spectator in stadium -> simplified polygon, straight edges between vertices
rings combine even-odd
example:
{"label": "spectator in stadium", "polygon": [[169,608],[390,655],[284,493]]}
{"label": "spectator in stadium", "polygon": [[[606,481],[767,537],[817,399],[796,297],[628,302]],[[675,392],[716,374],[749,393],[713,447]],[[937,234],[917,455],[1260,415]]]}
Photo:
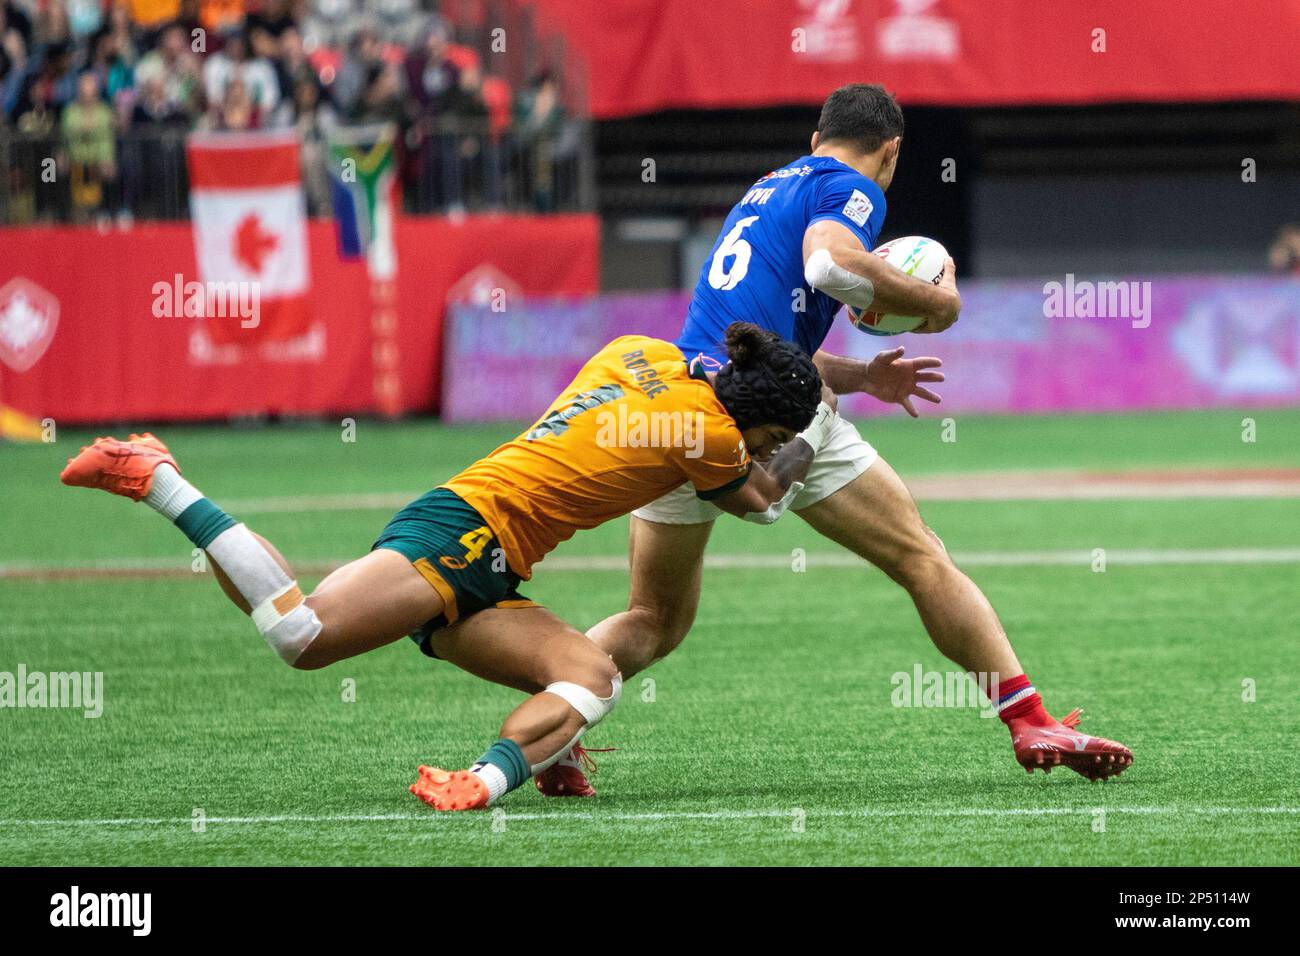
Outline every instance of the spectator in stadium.
{"label": "spectator in stadium", "polygon": [[410,52],[406,59],[407,85],[411,91],[413,104],[421,118],[436,118],[444,112],[457,89],[459,69],[448,56],[448,41],[450,32],[445,22],[435,18],[426,30],[423,42],[420,47]]}
{"label": "spectator in stadium", "polygon": [[1269,253],[1270,266],[1276,271],[1300,276],[1300,223],[1292,223],[1283,226],[1279,231]]}
{"label": "spectator in stadium", "polygon": [[363,26],[354,33],[349,42],[347,55],[339,69],[331,89],[333,101],[341,115],[347,116],[353,113],[369,81],[372,68],[382,64],[383,48],[377,33],[371,26]]}
{"label": "spectator in stadium", "polygon": [[66,7],[63,0],[49,0],[36,8],[33,20],[33,50],[39,50],[60,45],[71,45],[74,40]]}
{"label": "spectator in stadium", "polygon": [[168,96],[164,78],[157,74],[151,74],[138,88],[131,114],[130,127],[137,130],[147,127],[162,127],[185,128],[190,125],[190,117],[183,108]]}
{"label": "spectator in stadium", "polygon": [[90,42],[90,57],[85,69],[95,74],[100,88],[110,104],[117,108],[123,116],[129,116],[134,82],[132,67],[121,54],[118,47],[119,39],[106,28],[96,33]]}
{"label": "spectator in stadium", "polygon": [[113,187],[116,177],[115,131],[112,112],[102,98],[98,80],[93,71],[83,71],[78,78],[76,99],[64,108],[61,123],[62,134],[68,161],[74,218],[83,218],[106,209],[108,204],[108,191]]}
{"label": "spectator in stadium", "polygon": [[554,207],[554,200],[556,148],[565,123],[565,113],[558,84],[548,70],[537,75],[516,100],[514,111],[514,136],[520,159],[519,165],[525,179],[525,189],[537,211],[548,211]]}
{"label": "spectator in stadium", "polygon": [[0,7],[0,119],[7,119],[14,116],[19,97],[24,88],[29,60],[27,53],[30,23],[25,34],[12,20],[8,7]]}
{"label": "spectator in stadium", "polygon": [[16,117],[21,118],[32,109],[38,97],[42,106],[60,112],[65,105],[72,100],[75,93],[75,76],[72,70],[72,49],[67,43],[60,43],[45,48],[29,57],[27,70],[23,73],[12,111]]}
{"label": "spectator in stadium", "polygon": [[277,41],[281,39],[285,31],[296,27],[296,18],[288,0],[265,0],[258,9],[250,11],[245,19],[246,27],[250,32],[255,29],[261,29]]}
{"label": "spectator in stadium", "polygon": [[224,88],[224,95],[222,100],[212,112],[207,122],[209,128],[222,131],[246,131],[261,128],[262,118],[261,111],[256,99],[252,95],[241,74],[237,73],[230,77]]}
{"label": "spectator in stadium", "polygon": [[406,57],[405,65],[407,85],[410,91],[406,109],[415,144],[415,165],[418,172],[417,207],[423,211],[439,207],[461,208],[459,139],[450,127],[448,111],[459,88],[459,68],[448,55],[449,30],[444,21],[435,18],[426,29],[422,43]]}
{"label": "spectator in stadium", "polygon": [[299,78],[294,88],[291,101],[294,113],[292,124],[300,141],[304,188],[307,198],[309,215],[325,215],[331,210],[331,187],[326,167],[329,131],[337,122],[337,116],[331,104],[322,98],[320,83],[313,73]]}
{"label": "spectator in stadium", "polygon": [[143,218],[165,218],[178,216],[184,200],[173,191],[158,188],[157,184],[179,180],[185,164],[184,135],[191,126],[191,118],[184,108],[169,97],[163,76],[153,73],[137,88],[128,127],[132,134],[121,142],[121,184],[124,206],[132,215]]}
{"label": "spectator in stadium", "polygon": [[39,174],[44,171],[42,164],[57,136],[58,111],[50,105],[50,85],[38,83],[27,88],[27,107],[16,119],[16,129],[28,141],[14,144],[10,149],[17,150],[26,147],[26,152],[17,154],[9,170],[9,192],[7,214],[12,222],[25,222],[60,219],[66,204],[66,177],[58,176],[53,183]]}
{"label": "spectator in stadium", "polygon": [[25,10],[14,0],[0,0],[0,34],[6,34],[10,31],[14,31],[22,41],[24,50],[31,46],[33,30],[31,19]]}
{"label": "spectator in stadium", "polygon": [[465,185],[479,193],[483,202],[491,206],[499,205],[502,190],[498,143],[490,136],[490,111],[484,95],[483,74],[476,57],[460,70],[456,89],[450,98],[447,113],[450,131],[455,137],[455,168],[458,191],[462,181],[468,179]]}
{"label": "spectator in stadium", "polygon": [[266,61],[275,69],[281,55],[280,40],[278,36],[274,34],[259,22],[246,22],[244,31],[248,39],[252,57]]}
{"label": "spectator in stadium", "polygon": [[[222,49],[217,53],[209,55],[203,66],[203,85],[208,102],[225,110],[228,88],[237,77],[245,90],[235,98],[236,104],[246,94],[256,106],[259,117],[270,117],[279,102],[279,84],[275,70],[267,59],[251,52],[249,39],[244,31],[236,30],[226,35]],[[243,107],[235,105],[236,113]]]}
{"label": "spectator in stadium", "polygon": [[274,75],[277,105],[272,109],[263,112],[264,126],[278,128],[292,126],[296,108],[293,102],[295,78],[290,72],[285,53],[286,43],[298,45],[295,55],[297,69],[312,70],[301,48],[301,42],[295,28],[291,24],[276,35],[263,21],[251,20],[246,28],[254,58],[260,59],[269,64]]}
{"label": "spectator in stadium", "polygon": [[275,126],[295,125],[300,114],[302,104],[297,101],[297,93],[300,83],[310,81],[319,93],[319,81],[315,70],[308,60],[299,30],[292,25],[282,30],[278,40],[278,55],[274,62],[281,96],[281,108]]}
{"label": "spectator in stadium", "polygon": [[25,95],[27,101],[24,108],[16,118],[16,128],[24,135],[35,139],[48,137],[54,132],[58,118],[58,109],[53,103],[53,83],[37,81],[28,86]]}
{"label": "spectator in stadium", "polygon": [[187,36],[178,24],[169,24],[160,31],[157,46],[142,57],[134,72],[136,85],[141,87],[154,77],[160,80],[166,93],[168,103],[184,112],[193,120],[202,113],[202,91],[199,60],[190,47]]}
{"label": "spectator in stadium", "polygon": [[116,53],[126,65],[132,68],[139,62],[143,48],[138,31],[132,22],[126,4],[118,2],[111,5],[104,28],[113,38],[113,45]]}
{"label": "spectator in stadium", "polygon": [[358,124],[400,122],[402,115],[402,87],[400,71],[396,64],[380,63],[371,66],[362,95],[353,111],[351,119]]}

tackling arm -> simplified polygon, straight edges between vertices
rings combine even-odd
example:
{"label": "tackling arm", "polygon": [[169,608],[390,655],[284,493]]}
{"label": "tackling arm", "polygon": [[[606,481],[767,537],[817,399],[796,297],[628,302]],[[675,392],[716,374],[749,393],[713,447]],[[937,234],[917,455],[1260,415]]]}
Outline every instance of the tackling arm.
{"label": "tackling arm", "polygon": [[770,523],[776,520],[799,490],[813,460],[832,430],[836,416],[836,400],[833,392],[823,383],[823,398],[812,421],[807,428],[782,446],[765,466],[757,461],[752,462],[747,480],[741,487],[714,500],[714,504],[732,515],[760,523]]}
{"label": "tackling arm", "polygon": [[815,450],[803,437],[796,437],[782,446],[765,467],[757,461],[752,463],[747,481],[739,488],[712,501],[722,510],[741,518],[753,513],[762,514],[783,500],[792,485],[803,480],[815,456]]}

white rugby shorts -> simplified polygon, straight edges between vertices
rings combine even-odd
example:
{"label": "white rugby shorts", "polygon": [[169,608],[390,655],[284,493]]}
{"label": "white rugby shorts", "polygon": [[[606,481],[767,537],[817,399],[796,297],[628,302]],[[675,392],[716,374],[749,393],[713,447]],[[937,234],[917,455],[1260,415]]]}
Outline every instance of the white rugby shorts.
{"label": "white rugby shorts", "polygon": [[[856,425],[838,416],[830,434],[815,458],[804,480],[804,488],[789,506],[793,510],[798,511],[824,499],[849,483],[869,468],[879,458],[878,453],[860,434]],[[698,497],[693,486],[687,482],[655,501],[632,512],[637,518],[663,524],[697,524],[712,521],[725,512],[715,505]]]}

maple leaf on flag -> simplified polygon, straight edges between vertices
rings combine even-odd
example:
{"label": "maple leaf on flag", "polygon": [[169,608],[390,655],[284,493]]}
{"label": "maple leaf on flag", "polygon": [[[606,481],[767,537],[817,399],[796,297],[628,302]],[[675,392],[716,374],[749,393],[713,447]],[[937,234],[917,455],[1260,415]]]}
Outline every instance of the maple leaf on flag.
{"label": "maple leaf on flag", "polygon": [[263,228],[259,216],[255,213],[250,213],[239,222],[234,235],[236,260],[253,274],[261,274],[266,257],[278,247],[278,237]]}

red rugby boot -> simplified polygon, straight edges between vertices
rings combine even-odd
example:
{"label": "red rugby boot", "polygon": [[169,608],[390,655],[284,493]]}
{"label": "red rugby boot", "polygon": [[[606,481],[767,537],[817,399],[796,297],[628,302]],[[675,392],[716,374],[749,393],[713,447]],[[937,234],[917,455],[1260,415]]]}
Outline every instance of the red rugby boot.
{"label": "red rugby boot", "polygon": [[1065,766],[1094,781],[1103,780],[1121,773],[1133,763],[1133,755],[1128,748],[1115,741],[1083,734],[1074,729],[1079,722],[1081,710],[1076,708],[1060,722],[1045,726],[1035,726],[1022,720],[1011,719],[1010,726],[1016,760],[1030,773],[1037,768],[1049,772],[1054,766]]}
{"label": "red rugby boot", "polygon": [[545,796],[564,797],[591,797],[596,795],[596,791],[587,778],[587,773],[595,773],[597,769],[594,759],[590,756],[590,752],[610,752],[617,748],[602,748],[589,751],[579,743],[573,745],[570,751],[555,764],[535,776],[534,780],[538,790]]}

